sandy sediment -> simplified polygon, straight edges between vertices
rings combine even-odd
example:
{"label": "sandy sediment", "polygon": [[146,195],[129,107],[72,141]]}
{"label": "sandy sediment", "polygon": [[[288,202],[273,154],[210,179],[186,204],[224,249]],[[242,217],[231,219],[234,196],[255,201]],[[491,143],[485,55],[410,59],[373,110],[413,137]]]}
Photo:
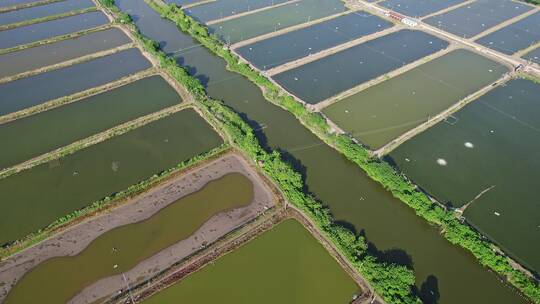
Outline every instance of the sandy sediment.
{"label": "sandy sediment", "polygon": [[11,288],[26,273],[41,263],[54,257],[71,256],[79,254],[97,237],[117,227],[145,220],[180,198],[199,190],[210,181],[234,172],[241,173],[253,182],[254,198],[248,206],[219,213],[210,218],[191,236],[163,250],[140,263],[122,275],[111,276],[97,281],[81,290],[69,303],[91,303],[97,300],[117,293],[126,288],[127,284],[131,285],[151,278],[162,270],[170,267],[175,263],[191,255],[205,245],[212,243],[229,232],[256,218],[259,214],[275,205],[274,195],[269,187],[259,176],[246,160],[236,153],[229,153],[203,166],[192,170],[185,174],[172,179],[149,191],[134,198],[129,202],[109,212],[75,226],[44,242],[28,249],[0,263],[0,303],[4,300]]}

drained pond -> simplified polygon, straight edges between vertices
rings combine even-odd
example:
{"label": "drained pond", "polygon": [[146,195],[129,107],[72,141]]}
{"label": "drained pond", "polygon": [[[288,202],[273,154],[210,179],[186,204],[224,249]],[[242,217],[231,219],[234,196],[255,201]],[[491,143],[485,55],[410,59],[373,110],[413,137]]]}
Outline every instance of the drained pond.
{"label": "drained pond", "polygon": [[[335,303],[349,303],[359,288],[352,279],[305,228],[295,220],[289,219],[236,250],[220,258],[213,263],[190,275],[180,282],[167,288],[142,303],[148,304],[159,303],[173,303],[178,299],[190,303],[251,303],[255,302],[263,304],[283,303],[312,304]],[[286,250],[277,250],[277,248],[286,248]]]}
{"label": "drained pond", "polygon": [[[388,143],[400,135],[421,124],[467,96],[499,79],[503,73],[508,72],[508,68],[496,62],[469,51],[460,49],[433,60],[396,77],[392,78],[333,104],[323,110],[328,117],[343,129],[368,146],[373,149],[377,149]],[[463,71],[467,71],[467,77],[464,77]]]}
{"label": "drained pond", "polygon": [[219,179],[211,181],[200,190],[176,201],[158,212],[146,220],[116,228],[103,234],[93,241],[79,254],[75,256],[54,258],[41,263],[25,275],[10,292],[4,303],[65,303],[85,287],[100,279],[110,276],[120,274],[132,268],[138,263],[166,248],[190,236],[205,222],[214,215],[227,210],[238,208],[248,205],[252,201],[253,195],[253,186],[248,178],[239,173],[231,173]]}
{"label": "drained pond", "polygon": [[37,114],[0,125],[0,139],[5,145],[0,154],[0,168],[4,168],[24,161],[66,145],[136,118],[162,109],[180,102],[180,97],[166,81],[158,76],[152,76],[104,93],[100,94]]}
{"label": "drained pond", "polygon": [[[110,55],[63,68],[47,72],[5,83],[0,84],[0,115],[4,115],[10,113],[41,104],[51,100],[99,86],[151,67],[150,63],[140,52],[137,48],[133,48]],[[39,95],[34,93],[39,91]]]}
{"label": "drained pond", "polygon": [[540,147],[540,126],[538,119],[540,112],[540,85],[530,81],[518,79],[497,88],[476,100],[445,121],[420,134],[390,154],[401,170],[428,192],[444,203],[448,203],[457,208],[467,205],[464,214],[465,218],[486,235],[499,244],[521,262],[536,272],[540,270],[539,242],[540,226],[540,215],[536,189],[540,178],[540,161],[535,153]]}
{"label": "drained pond", "polygon": [[254,129],[264,146],[282,151],[304,175],[307,189],[325,203],[338,220],[359,232],[365,232],[368,241],[374,244],[382,255],[405,264],[413,265],[417,279],[417,287],[423,291],[423,298],[432,298],[434,293],[440,303],[478,303],[486,300],[492,303],[524,303],[525,301],[498,279],[498,277],[480,266],[470,254],[442,238],[438,230],[419,218],[411,209],[395,199],[385,190],[369,178],[355,165],[348,161],[339,153],[326,145],[300,124],[292,114],[266,101],[258,87],[240,75],[227,71],[223,60],[214,56],[188,36],[178,31],[175,25],[163,19],[141,0],[116,0],[121,10],[132,14],[142,33],[159,42],[167,53],[174,54],[179,62],[206,85],[210,96],[222,100],[241,114]]}
{"label": "drained pond", "polygon": [[[63,216],[148,178],[160,172],[220,145],[222,141],[216,132],[193,110],[187,109],[103,142],[89,147],[70,155],[32,168],[0,180],[0,202],[9,202],[0,204],[0,243],[6,243],[20,238],[45,226]],[[20,225],[21,221],[25,221],[25,225]],[[27,191],[31,186],[34,191]]]}
{"label": "drained pond", "polygon": [[312,62],[273,76],[273,79],[287,90],[307,103],[315,104],[365,82],[443,49],[448,46],[448,42],[423,32],[406,29],[380,37]]}

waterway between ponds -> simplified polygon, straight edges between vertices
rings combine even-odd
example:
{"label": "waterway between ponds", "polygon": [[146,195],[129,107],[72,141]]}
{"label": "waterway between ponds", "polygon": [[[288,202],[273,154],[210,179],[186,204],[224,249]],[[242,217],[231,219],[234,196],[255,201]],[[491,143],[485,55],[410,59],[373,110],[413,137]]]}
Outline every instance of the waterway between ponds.
{"label": "waterway between ponds", "polygon": [[220,19],[262,8],[279,4],[289,0],[219,0],[212,2],[192,7],[185,10],[186,14],[191,16],[200,22],[205,23],[212,20]]}
{"label": "waterway between ponds", "polygon": [[427,18],[424,22],[461,37],[469,38],[478,34],[500,23],[524,13],[532,9],[531,6],[514,1],[508,0],[478,0],[472,3],[433,17]]}
{"label": "waterway between ponds", "polygon": [[18,51],[0,55],[0,77],[4,77],[47,66],[56,64],[101,51],[114,48],[132,42],[120,29],[112,28],[106,30],[90,33],[77,38],[65,40],[50,44],[43,45]]}
{"label": "waterway between ponds", "polygon": [[174,89],[163,79],[159,76],[152,76],[100,94],[66,105],[0,125],[0,141],[5,145],[0,154],[0,168],[11,166],[53,150],[136,118],[179,103],[181,99]]}
{"label": "waterway between ponds", "polygon": [[[419,125],[471,94],[499,79],[509,69],[499,63],[469,51],[460,49],[433,60],[417,67],[412,70],[383,82],[344,99],[327,107],[323,111],[331,120],[363,143],[375,150],[383,146],[402,134]],[[464,70],[468,74],[464,78]]]}
{"label": "waterway between ponds", "polygon": [[476,42],[495,50],[510,55],[518,51],[526,48],[540,41],[540,11],[521,20],[496,31],[477,40]]}
{"label": "waterway between ponds", "polygon": [[29,25],[3,31],[0,31],[0,49],[6,49],[29,43],[54,37],[68,34],[100,26],[109,23],[109,21],[105,15],[101,12],[96,11],[54,20],[46,22]]}
{"label": "waterway between ponds", "polygon": [[453,6],[462,3],[467,0],[386,0],[379,3],[378,4],[389,9],[402,14],[416,18],[428,15]]}
{"label": "waterway between ponds", "polygon": [[165,52],[175,55],[179,63],[187,67],[189,72],[206,84],[209,96],[222,100],[243,116],[253,127],[263,145],[283,152],[305,176],[307,190],[313,193],[326,204],[339,222],[358,233],[362,233],[380,250],[379,255],[387,260],[399,262],[413,266],[417,279],[417,286],[425,300],[438,298],[439,303],[526,303],[523,299],[501,281],[492,273],[481,267],[471,255],[459,247],[452,245],[440,236],[439,231],[414,214],[411,209],[392,197],[387,191],[367,177],[364,172],[337,152],[326,145],[300,124],[293,115],[266,101],[258,87],[240,75],[227,71],[223,60],[211,54],[188,36],[178,31],[175,25],[163,19],[141,0],[116,0],[122,10],[132,15],[142,33],[159,42]]}
{"label": "waterway between ponds", "polygon": [[390,154],[402,170],[422,187],[441,201],[459,207],[469,202],[473,201],[465,210],[464,216],[480,230],[498,243],[508,252],[538,273],[540,269],[540,208],[537,191],[540,174],[540,160],[536,151],[540,150],[540,98],[540,85],[530,81],[519,79],[497,88],[476,100],[453,115],[452,119],[438,124],[407,142]]}
{"label": "waterway between ponds", "polygon": [[236,50],[240,55],[261,70],[269,69],[287,62],[292,61],[347,42],[391,27],[391,23],[369,13],[360,11],[341,16],[301,29],[260,41],[241,47]]}
{"label": "waterway between ponds", "polygon": [[85,287],[100,279],[110,276],[120,274],[132,268],[140,262],[156,254],[160,251],[190,236],[205,222],[215,214],[248,205],[253,200],[253,186],[250,180],[240,173],[231,173],[208,183],[200,190],[182,198],[161,210],[146,220],[116,228],[107,232],[96,239],[78,255],[70,257],[61,257],[48,260],[38,265],[24,276],[9,293],[4,304],[15,303],[19,304],[48,303],[65,303]]}
{"label": "waterway between ponds", "polygon": [[44,17],[65,13],[72,11],[77,10],[93,7],[95,7],[94,1],[90,0],[67,0],[65,1],[59,2],[22,9],[17,10],[4,13],[0,13],[0,25],[4,25],[21,22]]}
{"label": "waterway between ponds", "polygon": [[95,87],[106,84],[110,82],[135,73],[151,67],[150,63],[140,52],[137,48],[133,48],[124,51],[78,64],[5,83],[0,84],[0,115],[3,115],[41,104],[48,101]]}
{"label": "waterway between ponds", "polygon": [[214,24],[209,27],[210,32],[216,34],[224,41],[230,44],[295,25],[303,23],[331,15],[343,12],[347,10],[342,1],[338,0],[300,0],[302,1],[292,3],[260,12]]}
{"label": "waterway between ponds", "polygon": [[[149,124],[57,160],[37,166],[0,180],[0,232],[0,244],[18,239],[45,226],[63,216],[148,178],[160,172],[220,145],[222,141],[216,132],[193,110],[187,109]],[[30,186],[33,191],[28,191]],[[19,224],[24,221],[24,225]]]}
{"label": "waterway between ponds", "polygon": [[188,303],[256,303],[264,304],[285,303],[308,304],[349,303],[358,289],[357,285],[308,231],[297,220],[289,219],[236,250],[220,258],[213,263],[190,275],[180,282],[165,289],[143,302],[147,304],[160,303],[173,303],[180,299]]}
{"label": "waterway between ponds", "polygon": [[406,29],[383,36],[309,63],[273,76],[272,78],[287,90],[307,103],[315,104],[400,67],[448,47],[448,42],[424,32]]}

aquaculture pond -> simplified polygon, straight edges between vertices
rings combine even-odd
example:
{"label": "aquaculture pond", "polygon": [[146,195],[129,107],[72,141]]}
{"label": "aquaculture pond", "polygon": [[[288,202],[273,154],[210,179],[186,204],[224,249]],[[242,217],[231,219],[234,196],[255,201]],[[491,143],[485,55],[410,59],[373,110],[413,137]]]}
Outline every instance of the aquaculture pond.
{"label": "aquaculture pond", "polygon": [[209,27],[211,32],[217,35],[224,41],[230,44],[285,28],[314,20],[320,18],[343,12],[347,10],[342,1],[338,0],[302,0],[267,10],[214,24]]}
{"label": "aquaculture pond", "polygon": [[536,63],[540,65],[540,47],[536,49],[529,52],[523,56],[521,57],[532,62]]}
{"label": "aquaculture pond", "polygon": [[183,6],[188,5],[193,5],[200,2],[205,2],[205,0],[165,0],[165,2],[169,4],[172,3]]}
{"label": "aquaculture pond", "polygon": [[256,135],[265,147],[280,150],[288,160],[292,161],[306,179],[306,188],[330,208],[335,217],[342,223],[358,232],[364,232],[368,241],[375,245],[383,259],[413,265],[417,279],[417,285],[424,299],[438,298],[439,303],[477,303],[487,301],[491,303],[526,303],[492,273],[481,267],[469,253],[443,239],[437,228],[433,227],[420,218],[408,207],[394,198],[378,184],[374,182],[354,164],[345,159],[342,155],[325,144],[299,123],[292,114],[266,101],[258,87],[243,77],[226,70],[225,62],[211,54],[188,36],[178,31],[173,24],[163,19],[145,4],[144,0],[116,0],[122,10],[131,13],[142,33],[161,43],[167,53],[174,53],[179,63],[187,67],[189,71],[206,85],[210,96],[222,100],[241,114],[256,131]]}
{"label": "aquaculture pond", "polygon": [[36,2],[40,2],[42,0],[2,0],[4,1],[0,2],[0,7],[8,7],[25,4]]}
{"label": "aquaculture pond", "polygon": [[163,79],[158,76],[152,76],[106,92],[63,106],[4,124],[0,124],[0,141],[5,145],[0,154],[0,168],[4,168],[24,161],[66,145],[136,118],[179,103],[181,99],[174,89]]}
{"label": "aquaculture pond", "polygon": [[[355,94],[329,106],[323,110],[328,117],[343,129],[365,144],[374,149],[380,148],[402,134],[425,122],[429,119],[467,96],[497,80],[508,70],[505,66],[470,51],[459,49],[419,66],[412,70]],[[463,76],[463,71],[467,71],[467,77]]]}
{"label": "aquaculture pond", "polygon": [[315,104],[372,79],[448,47],[448,42],[421,31],[407,30],[401,30],[350,48],[315,61],[273,76],[273,79],[287,90],[307,103]]}
{"label": "aquaculture pond", "polygon": [[456,35],[467,38],[472,37],[500,23],[522,14],[532,9],[531,6],[514,1],[508,0],[477,0],[477,1],[439,15],[428,18],[424,22]]}
{"label": "aquaculture pond", "polygon": [[510,55],[518,51],[526,48],[540,41],[540,12],[537,12],[521,20],[507,26],[483,37],[477,40],[476,42],[495,50]]}
{"label": "aquaculture pond", "polygon": [[134,48],[103,57],[102,57],[78,64],[10,82],[0,84],[0,115],[3,115],[41,104],[47,101],[67,95],[73,94],[97,86],[106,84],[122,77],[130,75],[145,69],[151,67],[150,62],[142,55],[138,49]]}
{"label": "aquaculture pond", "polygon": [[109,21],[105,15],[101,12],[96,11],[63,18],[41,23],[34,24],[30,25],[2,31],[0,31],[0,50],[10,48],[37,41],[51,38],[56,36],[60,36],[100,26],[108,23]]}
{"label": "aquaculture pond", "polygon": [[1,13],[0,14],[0,25],[5,25],[13,23],[17,23],[30,20],[68,12],[93,7],[96,5],[90,0],[65,0],[67,1],[55,2],[50,4],[37,6]]}
{"label": "aquaculture pond", "polygon": [[540,112],[540,85],[530,81],[518,79],[497,88],[467,106],[455,114],[447,121],[443,122],[420,134],[391,153],[392,158],[405,173],[423,188],[444,203],[448,203],[455,207],[467,206],[464,215],[466,219],[519,260],[536,272],[540,270],[539,242],[540,232],[539,222],[540,216],[537,194],[538,181],[540,177],[540,161],[534,151],[540,150],[540,123],[538,119]]}
{"label": "aquaculture pond", "polygon": [[114,48],[132,42],[121,30],[114,28],[91,33],[72,39],[63,40],[55,43],[43,45],[0,55],[0,77],[4,77],[56,64],[101,51]]}
{"label": "aquaculture pond", "polygon": [[219,0],[205,4],[203,4],[185,9],[186,14],[190,15],[200,22],[206,23],[206,22],[248,12],[254,10],[279,4],[289,0]]}
{"label": "aquaculture pond", "polygon": [[464,2],[467,0],[399,0],[386,0],[379,3],[378,4],[389,9],[402,14],[413,17],[421,17],[426,16],[459,4]]}
{"label": "aquaculture pond", "polygon": [[236,50],[240,55],[261,70],[269,69],[287,62],[302,58],[318,52],[347,42],[391,27],[391,23],[367,12],[359,11],[340,16],[308,27],[263,40],[241,47]]}
{"label": "aquaculture pond", "polygon": [[[0,218],[0,244],[18,239],[45,226],[63,216],[148,178],[179,163],[218,146],[222,141],[216,132],[193,110],[188,109],[172,115],[62,158],[32,168],[0,180]],[[31,185],[33,191],[27,191]],[[24,221],[24,225],[19,224]]]}
{"label": "aquaculture pond", "polygon": [[43,302],[48,303],[65,303],[85,287],[100,279],[128,271],[142,261],[154,255],[160,251],[188,237],[197,231],[200,226],[214,215],[228,210],[242,207],[248,205],[253,197],[253,186],[248,178],[239,173],[232,173],[210,182],[199,191],[186,196],[180,199],[143,221],[119,227],[106,232],[93,241],[79,254],[75,256],[54,258],[41,263],[24,276],[9,293],[4,304],[15,303],[19,304]]}
{"label": "aquaculture pond", "polygon": [[349,303],[359,288],[352,279],[326,251],[322,245],[296,220],[289,219],[236,250],[220,258],[213,263],[192,274],[183,280],[161,291],[144,302],[145,304],[160,303],[172,303],[180,299],[186,302],[197,303],[251,303],[255,302],[263,304],[280,303],[314,304],[333,303]]}

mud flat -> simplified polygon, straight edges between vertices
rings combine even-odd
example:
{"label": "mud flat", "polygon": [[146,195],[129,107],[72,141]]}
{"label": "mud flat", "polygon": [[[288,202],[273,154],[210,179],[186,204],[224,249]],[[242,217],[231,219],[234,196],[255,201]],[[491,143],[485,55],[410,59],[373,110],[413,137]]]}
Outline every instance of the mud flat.
{"label": "mud flat", "polygon": [[267,70],[291,61],[298,59],[361,37],[375,33],[391,27],[391,23],[366,12],[354,12],[304,28],[240,47],[235,51],[259,69],[263,70]]}
{"label": "mud flat", "polygon": [[291,93],[307,103],[315,104],[329,98],[369,80],[401,67],[407,64],[446,48],[449,44],[445,41],[424,32],[406,29],[386,35],[350,48],[337,53],[273,76],[273,79]]}
{"label": "mud flat", "polygon": [[141,53],[136,47],[107,56],[98,58],[85,62],[74,65],[6,83],[0,84],[0,115],[4,115],[25,109],[64,96],[69,95],[108,83],[151,67],[150,63]]}
{"label": "mud flat", "polygon": [[[0,202],[10,202],[0,204],[0,244],[21,238],[46,226],[57,219],[113,194],[204,152],[221,145],[222,141],[216,132],[192,109],[186,109],[123,134],[59,159],[51,161],[0,180]],[[33,191],[27,191],[30,185]]]}
{"label": "mud flat", "polygon": [[167,288],[144,301],[145,304],[162,303],[172,303],[178,298],[190,303],[251,303],[255,302],[263,304],[286,303],[293,299],[296,304],[349,303],[359,288],[352,279],[305,228],[294,219],[288,219],[236,250],[220,258],[213,263],[190,275],[183,280]]}
{"label": "mud flat", "polygon": [[540,271],[540,251],[539,233],[540,207],[537,196],[538,181],[540,177],[540,163],[538,158],[540,126],[538,118],[540,114],[540,85],[529,80],[517,79],[495,89],[466,106],[451,117],[404,143],[390,154],[401,170],[420,186],[443,203],[459,208],[465,206],[464,217],[483,233],[492,239],[514,258],[537,273]]}
{"label": "mud flat", "polygon": [[0,78],[56,64],[94,53],[117,47],[132,42],[120,29],[113,28],[105,30],[87,34],[74,39],[69,39],[53,43],[35,47],[15,52],[0,55]]}
{"label": "mud flat", "polygon": [[25,44],[58,36],[64,35],[99,26],[109,23],[109,21],[105,15],[101,12],[91,12],[83,14],[77,15],[41,23],[29,25],[3,31],[0,31],[0,49],[6,49]]}
{"label": "mud flat", "polygon": [[422,17],[459,4],[464,2],[467,0],[435,0],[437,1],[429,0],[386,0],[379,3],[379,5],[402,14],[407,15],[413,17]]}
{"label": "mud flat", "polygon": [[[392,140],[426,121],[476,91],[494,82],[509,70],[505,66],[470,51],[459,49],[417,67],[410,71],[376,85],[333,104],[323,110],[329,118],[343,129],[372,149],[378,149]],[[463,76],[463,71],[467,71],[467,78]]]}
{"label": "mud flat", "polygon": [[461,37],[470,38],[500,23],[513,18],[533,9],[531,6],[514,1],[508,0],[477,0],[477,1],[442,14],[427,18],[424,22]]}
{"label": "mud flat", "polygon": [[[262,212],[275,205],[275,201],[271,189],[240,155],[230,153],[201,167],[167,181],[146,193],[128,201],[119,207],[76,226],[5,261],[0,266],[0,282],[4,283],[1,299],[9,292],[5,303],[36,303],[40,300],[49,303],[63,303],[70,299],[69,303],[88,303],[116,293],[126,287],[126,283],[133,284],[150,278],[160,271],[185,258],[218,239],[225,234],[253,219]],[[15,288],[9,290],[16,281]]]}
{"label": "mud flat", "polygon": [[518,51],[526,48],[540,41],[540,12],[537,12],[523,19],[476,40],[476,42],[492,49],[509,55],[513,54]]}
{"label": "mud flat", "polygon": [[109,91],[53,109],[0,125],[0,141],[5,144],[0,161],[0,168],[5,168],[19,163],[55,149],[121,124],[141,116],[172,106],[181,102],[181,98],[167,82],[159,76],[153,76],[134,82],[113,90]]}
{"label": "mud flat", "polygon": [[304,0],[296,2],[237,18],[213,24],[209,28],[211,32],[217,35],[224,41],[231,44],[278,30],[320,18],[346,11],[347,9],[341,1],[337,0]]}
{"label": "mud flat", "polygon": [[4,25],[45,17],[47,16],[60,14],[76,10],[93,7],[96,5],[90,0],[67,0],[65,1],[52,3],[50,4],[21,9],[4,13],[0,13],[0,25]]}

